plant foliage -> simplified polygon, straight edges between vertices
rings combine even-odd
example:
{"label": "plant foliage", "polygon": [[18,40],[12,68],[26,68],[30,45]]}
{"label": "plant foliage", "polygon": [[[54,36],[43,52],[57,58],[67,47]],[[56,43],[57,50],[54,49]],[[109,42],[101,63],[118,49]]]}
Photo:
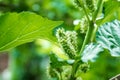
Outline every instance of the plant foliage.
{"label": "plant foliage", "polygon": [[40,38],[52,40],[55,39],[52,36],[52,31],[54,28],[62,23],[61,21],[52,21],[42,17],[34,13],[30,12],[23,12],[19,13],[8,13],[4,14],[1,16],[0,17],[0,40],[1,38],[0,43],[0,51],[5,51],[12,48],[24,43],[30,42],[38,38]]}
{"label": "plant foliage", "polygon": [[94,62],[98,56],[98,55],[102,50],[103,52],[103,49],[101,45],[99,44],[91,43],[87,45],[86,46],[82,54],[82,58],[81,58],[83,62],[87,62],[90,61]]}
{"label": "plant foliage", "polygon": [[120,34],[119,36],[120,32],[120,21],[116,20],[114,20],[114,21],[106,23],[99,28],[96,36],[97,42],[103,46],[101,47],[103,47],[109,50],[111,55],[114,56],[120,56]]}

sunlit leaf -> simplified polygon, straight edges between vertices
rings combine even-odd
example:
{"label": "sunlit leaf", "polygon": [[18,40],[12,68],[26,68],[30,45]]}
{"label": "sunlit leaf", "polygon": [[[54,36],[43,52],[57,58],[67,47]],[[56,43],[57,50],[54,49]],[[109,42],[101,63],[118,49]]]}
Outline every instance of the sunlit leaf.
{"label": "sunlit leaf", "polygon": [[1,16],[0,17],[0,51],[5,51],[12,48],[24,43],[30,42],[38,38],[46,39],[51,40],[55,39],[52,36],[52,32],[53,28],[54,28],[62,23],[61,21],[52,21],[42,17],[34,13],[30,12],[23,12],[21,13],[7,13]]}
{"label": "sunlit leaf", "polygon": [[109,50],[112,56],[120,56],[120,21],[116,20],[112,21],[114,22],[109,22],[101,26],[98,30],[96,37],[97,42],[103,46],[105,48]]}
{"label": "sunlit leaf", "polygon": [[90,61],[94,62],[98,56],[98,55],[102,50],[103,52],[103,49],[100,44],[89,43],[91,44],[87,45],[86,45],[84,50],[82,54],[82,57],[81,58],[83,62],[87,62]]}

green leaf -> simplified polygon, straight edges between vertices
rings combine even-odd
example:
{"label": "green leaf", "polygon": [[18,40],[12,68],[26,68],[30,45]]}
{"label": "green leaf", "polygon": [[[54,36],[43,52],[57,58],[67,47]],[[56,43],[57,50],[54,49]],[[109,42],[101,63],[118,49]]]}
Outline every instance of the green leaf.
{"label": "green leaf", "polygon": [[103,52],[103,49],[100,44],[91,43],[87,45],[86,45],[84,50],[82,54],[81,60],[84,62],[86,62],[90,61],[94,62],[98,56],[98,55],[102,50]]}
{"label": "green leaf", "polygon": [[0,51],[5,51],[9,49],[13,48],[17,46],[25,43],[30,42],[38,38],[46,39],[51,40],[55,39],[52,36],[52,31],[54,28],[62,23],[61,21],[52,21],[42,17],[34,13],[30,12],[22,12],[20,13],[7,13],[1,16],[0,17]]}
{"label": "green leaf", "polygon": [[105,48],[109,50],[111,55],[114,56],[120,56],[120,21],[116,20],[112,21],[114,22],[110,22],[106,23],[99,28],[97,33],[96,38],[97,42],[103,46]]}
{"label": "green leaf", "polygon": [[103,6],[103,10],[104,18],[97,21],[98,24],[100,25],[105,23],[109,21],[111,21],[115,19],[118,19],[119,14],[118,11],[120,11],[120,2],[116,0],[109,0],[105,2]]}

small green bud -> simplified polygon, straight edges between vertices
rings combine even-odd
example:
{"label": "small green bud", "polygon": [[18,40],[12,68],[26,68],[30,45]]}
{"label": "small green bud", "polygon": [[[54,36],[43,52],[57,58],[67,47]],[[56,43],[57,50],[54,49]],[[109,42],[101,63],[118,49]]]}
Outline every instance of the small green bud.
{"label": "small green bud", "polygon": [[96,6],[97,0],[85,0],[86,4],[86,5],[91,12],[94,12],[96,10]]}
{"label": "small green bud", "polygon": [[80,29],[80,33],[86,33],[87,30],[89,25],[88,20],[87,22],[86,18],[82,18],[79,23]]}
{"label": "small green bud", "polygon": [[86,0],[86,4],[88,8],[92,11],[94,10],[93,0]]}
{"label": "small green bud", "polygon": [[84,63],[80,65],[80,70],[85,73],[89,70],[89,64],[85,63]]}
{"label": "small green bud", "polygon": [[68,56],[73,59],[76,55],[77,51],[77,33],[74,31],[66,31],[62,28],[60,29],[58,29],[56,35],[56,36],[61,47]]}
{"label": "small green bud", "polygon": [[74,2],[77,6],[81,8],[84,4],[83,5],[83,0],[74,0]]}
{"label": "small green bud", "polygon": [[47,68],[47,74],[49,78],[55,78],[59,79],[58,73],[55,69],[50,66]]}
{"label": "small green bud", "polygon": [[63,68],[62,76],[64,80],[69,80],[67,79],[71,76],[70,75],[72,68],[71,66],[65,66],[61,67]]}

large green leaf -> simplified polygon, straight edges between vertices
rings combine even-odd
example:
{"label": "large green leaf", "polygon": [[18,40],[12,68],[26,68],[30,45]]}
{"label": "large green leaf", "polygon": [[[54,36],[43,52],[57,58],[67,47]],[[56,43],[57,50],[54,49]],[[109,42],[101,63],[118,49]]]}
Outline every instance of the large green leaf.
{"label": "large green leaf", "polygon": [[103,52],[103,49],[100,44],[93,43],[89,43],[91,44],[86,45],[84,50],[82,54],[81,60],[84,62],[86,62],[90,61],[94,62],[98,56],[98,55],[102,50]]}
{"label": "large green leaf", "polygon": [[53,28],[61,24],[63,22],[59,21],[52,21],[42,17],[34,13],[30,12],[23,12],[19,13],[7,13],[1,16],[0,17],[0,51],[5,51],[9,49],[17,46],[24,43],[30,42],[38,38],[47,39],[51,40],[53,39],[52,34],[52,32]]}
{"label": "large green leaf", "polygon": [[120,56],[120,21],[116,20],[112,21],[114,22],[109,22],[101,26],[98,30],[96,37],[97,42],[103,46],[105,48],[109,50],[112,56]]}

